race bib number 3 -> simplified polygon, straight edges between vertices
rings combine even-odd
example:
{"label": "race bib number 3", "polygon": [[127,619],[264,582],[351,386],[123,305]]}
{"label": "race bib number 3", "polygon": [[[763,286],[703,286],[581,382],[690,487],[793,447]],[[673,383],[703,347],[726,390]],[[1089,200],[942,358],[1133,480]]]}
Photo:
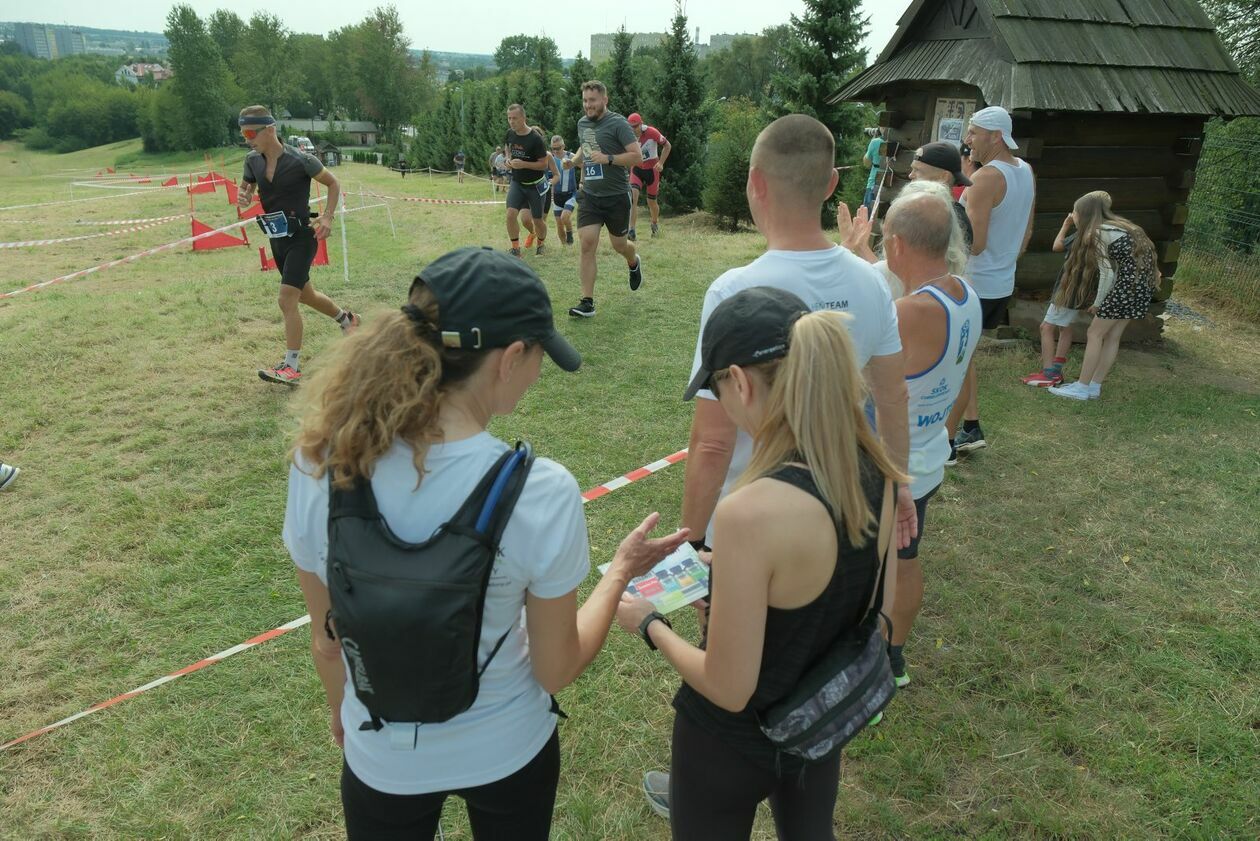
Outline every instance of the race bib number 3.
{"label": "race bib number 3", "polygon": [[269,238],[282,238],[290,236],[290,232],[288,219],[283,211],[277,211],[261,215],[257,219],[261,228]]}
{"label": "race bib number 3", "polygon": [[603,164],[584,163],[583,172],[584,179],[589,180],[602,180],[604,176],[604,169]]}

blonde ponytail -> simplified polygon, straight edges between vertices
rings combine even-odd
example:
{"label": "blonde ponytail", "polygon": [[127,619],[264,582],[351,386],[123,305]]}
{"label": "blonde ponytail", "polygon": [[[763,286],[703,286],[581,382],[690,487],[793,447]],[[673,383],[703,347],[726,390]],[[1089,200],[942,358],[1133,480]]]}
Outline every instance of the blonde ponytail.
{"label": "blonde ponytail", "polygon": [[886,479],[905,481],[872,431],[864,410],[867,394],[846,323],[851,316],[833,311],[817,311],[802,316],[791,329],[788,354],[782,359],[755,367],[771,385],[762,424],[754,438],[754,452],[749,466],[738,482],[740,487],[768,474],[786,462],[803,460],[811,472],[822,498],[829,504],[852,545],[860,547],[873,532],[877,522],[864,489],[862,452]]}

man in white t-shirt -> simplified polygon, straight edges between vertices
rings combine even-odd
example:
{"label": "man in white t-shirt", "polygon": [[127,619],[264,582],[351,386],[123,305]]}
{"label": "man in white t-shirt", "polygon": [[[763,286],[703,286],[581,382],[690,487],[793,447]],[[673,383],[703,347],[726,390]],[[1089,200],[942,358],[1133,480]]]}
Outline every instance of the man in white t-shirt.
{"label": "man in white t-shirt", "polygon": [[[839,176],[834,167],[834,140],[830,131],[816,119],[800,114],[781,117],[760,133],[752,152],[746,191],[753,220],[767,241],[768,251],[749,265],[729,270],[711,284],[704,299],[700,329],[720,302],[744,289],[755,286],[771,286],[793,292],[815,309],[833,309],[851,314],[850,329],[858,359],[874,397],[878,431],[893,460],[904,469],[908,451],[907,398],[896,312],[888,291],[870,265],[828,239],[821,226],[820,205],[834,193]],[[696,535],[707,535],[717,500],[729,490],[750,461],[752,440],[738,431],[709,391],[699,391],[692,429],[681,520]],[[907,487],[899,490],[899,545],[907,545],[915,533],[913,500]],[[698,341],[693,376],[700,359]]]}

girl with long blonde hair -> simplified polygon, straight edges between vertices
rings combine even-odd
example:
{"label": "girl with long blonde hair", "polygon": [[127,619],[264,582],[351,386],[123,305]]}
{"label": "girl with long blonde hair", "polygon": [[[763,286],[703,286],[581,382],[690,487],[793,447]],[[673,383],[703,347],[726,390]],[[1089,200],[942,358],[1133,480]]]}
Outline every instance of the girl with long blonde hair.
{"label": "girl with long blonde hair", "polygon": [[1086,349],[1078,381],[1048,389],[1054,395],[1079,400],[1097,399],[1101,393],[1101,386],[1115,362],[1123,333],[1129,322],[1146,316],[1159,276],[1154,245],[1141,227],[1113,212],[1111,195],[1103,191],[1093,191],[1082,196],[1075,203],[1072,215],[1077,233],[1052,301],[1056,308],[1071,310],[1086,309],[1094,317],[1088,329]]}
{"label": "girl with long blonde hair", "polygon": [[[711,390],[734,423],[753,437],[753,456],[735,489],[717,505],[713,528],[710,617],[704,645],[697,648],[678,635],[642,599],[624,598],[618,610],[617,623],[659,651],[685,682],[676,695],[669,796],[674,839],[733,839],[749,837],[758,803],[768,798],[783,841],[832,838],[841,751],[809,763],[777,750],[758,726],[758,714],[791,692],[811,665],[841,636],[861,622],[873,601],[882,554],[888,560],[887,583],[896,578],[896,551],[891,537],[894,481],[903,480],[871,429],[864,412],[865,388],[842,312],[813,312],[792,292],[753,286],[717,305],[702,331],[701,364],[686,393],[688,400],[704,387]],[[884,605],[890,605],[894,594],[886,583]],[[876,534],[887,534],[885,550]]]}

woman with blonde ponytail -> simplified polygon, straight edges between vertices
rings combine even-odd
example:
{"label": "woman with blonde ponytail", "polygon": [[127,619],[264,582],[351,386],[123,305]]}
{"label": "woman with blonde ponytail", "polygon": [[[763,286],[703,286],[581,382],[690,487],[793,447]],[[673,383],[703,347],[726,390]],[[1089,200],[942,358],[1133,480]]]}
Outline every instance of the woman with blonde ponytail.
{"label": "woman with blonde ponytail", "polygon": [[[781,841],[814,841],[833,838],[833,813],[839,785],[840,750],[811,763],[777,750],[759,727],[759,715],[794,690],[804,674],[835,641],[861,623],[874,599],[881,560],[888,560],[887,583],[896,580],[896,552],[892,536],[893,482],[904,480],[869,427],[864,410],[865,389],[843,313],[809,310],[805,302],[788,291],[753,286],[720,303],[703,328],[700,368],[685,394],[688,400],[704,387],[711,390],[734,423],[753,437],[753,457],[734,490],[717,505],[713,529],[711,611],[704,644],[696,648],[651,614],[650,602],[624,597],[616,619],[625,630],[640,634],[678,671],[684,682],[676,696],[669,797],[674,839],[748,839],[758,803],[769,798]],[[891,605],[894,594],[886,584],[884,606]]]}
{"label": "woman with blonde ponytail", "polygon": [[[441,257],[420,272],[402,309],[376,318],[346,341],[327,368],[317,373],[293,454],[284,534],[312,620],[312,654],[330,706],[332,738],[344,749],[341,790],[349,839],[434,838],[445,798],[455,793],[466,801],[474,839],[547,840],[559,776],[558,709],[549,697],[577,678],[600,650],[628,580],[646,571],[685,540],[685,530],[661,539],[646,538],[660,517],[653,513],[620,544],[608,571],[579,610],[575,590],[589,573],[589,547],[579,488],[566,468],[543,457],[533,461],[481,581],[460,582],[462,589],[482,588],[477,635],[453,640],[449,625],[418,642],[422,617],[408,616],[408,627],[386,628],[384,649],[397,637],[427,662],[469,669],[455,651],[475,651],[480,676],[462,713],[420,720],[382,721],[369,704],[379,704],[387,682],[365,680],[370,653],[349,637],[338,640],[337,616],[331,616],[329,580],[340,581],[346,592],[370,589],[370,578],[346,576],[344,566],[391,552],[413,561],[440,537],[510,447],[486,431],[494,415],[509,415],[539,376],[544,353],[567,372],[578,369],[580,356],[555,330],[549,296],[536,274],[517,259],[488,249],[464,248]],[[351,496],[359,506],[358,542],[330,538],[330,506]],[[411,605],[400,592],[389,616]],[[347,509],[339,507],[333,525],[341,523]]]}

